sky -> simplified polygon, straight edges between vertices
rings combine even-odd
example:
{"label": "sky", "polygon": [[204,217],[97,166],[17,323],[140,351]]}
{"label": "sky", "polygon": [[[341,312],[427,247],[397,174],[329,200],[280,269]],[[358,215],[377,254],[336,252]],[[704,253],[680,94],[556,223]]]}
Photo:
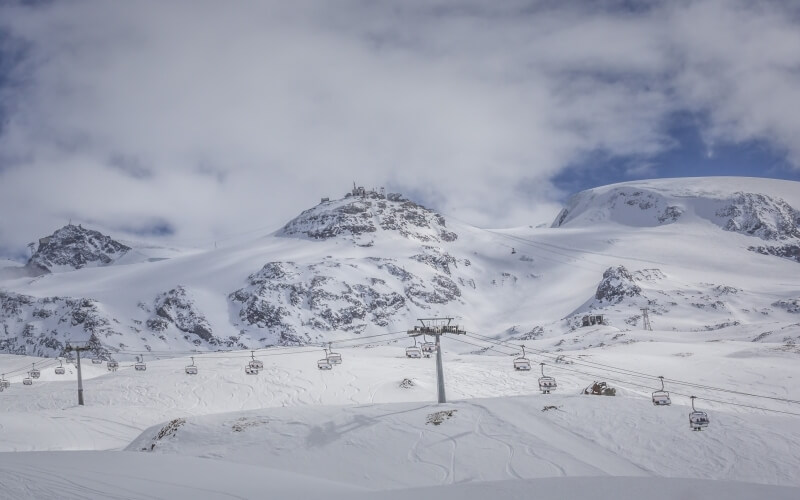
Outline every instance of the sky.
{"label": "sky", "polygon": [[800,180],[800,4],[789,0],[761,1],[711,0],[562,2],[554,0],[413,0],[376,2],[364,0],[244,0],[32,1],[0,0],[0,257],[24,258],[27,244],[72,220],[119,237],[203,247],[236,235],[273,230],[325,197],[340,197],[355,183],[405,194],[426,205],[483,228],[549,223],[569,194],[598,185],[646,178],[711,175],[738,175]]}

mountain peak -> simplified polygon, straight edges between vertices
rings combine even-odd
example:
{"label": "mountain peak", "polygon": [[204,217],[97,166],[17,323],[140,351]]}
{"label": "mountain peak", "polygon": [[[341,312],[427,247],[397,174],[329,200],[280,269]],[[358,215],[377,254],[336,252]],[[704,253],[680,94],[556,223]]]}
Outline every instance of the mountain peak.
{"label": "mountain peak", "polygon": [[52,235],[39,239],[38,247],[26,264],[28,268],[34,268],[43,272],[51,272],[109,265],[132,249],[97,231],[84,228],[80,224],[76,226],[70,223],[57,230]]}
{"label": "mountain peak", "polygon": [[354,187],[353,191],[347,193],[343,198],[335,200],[324,198],[317,206],[307,210],[288,223],[278,232],[278,236],[301,237],[318,240],[325,240],[337,237],[343,237],[359,244],[369,244],[369,239],[380,232],[393,232],[405,238],[423,242],[448,242],[456,240],[459,235],[448,230],[443,216],[396,193],[384,194],[383,190],[367,190],[362,187]]}

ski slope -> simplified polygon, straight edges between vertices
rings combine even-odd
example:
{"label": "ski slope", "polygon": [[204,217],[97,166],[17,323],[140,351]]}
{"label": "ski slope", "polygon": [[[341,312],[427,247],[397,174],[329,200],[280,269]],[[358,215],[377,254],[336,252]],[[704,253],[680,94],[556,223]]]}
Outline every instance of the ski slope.
{"label": "ski slope", "polygon": [[[737,391],[794,400],[800,399],[796,384],[798,351],[774,345],[714,339],[698,340],[690,333],[642,332],[640,341],[564,353],[573,364],[556,364],[546,355],[528,355],[533,362],[546,361],[548,374],[557,377],[559,388],[554,394],[539,394],[535,373],[513,372],[511,351],[473,336],[444,339],[444,362],[449,404],[435,405],[435,363],[430,359],[408,359],[403,355],[408,339],[389,337],[388,345],[338,349],[345,361],[329,372],[317,370],[315,363],[324,353],[302,347],[258,352],[266,367],[257,377],[243,373],[249,351],[195,355],[198,376],[183,373],[188,357],[149,361],[145,373],[125,364],[114,374],[86,363],[85,407],[75,406],[75,373],[60,378],[46,368],[32,387],[16,381],[1,394],[0,418],[0,482],[19,498],[50,498],[50,492],[100,499],[119,487],[121,498],[188,498],[192,495],[255,498],[251,486],[284,488],[301,496],[317,487],[351,498],[358,492],[392,490],[395,498],[447,495],[479,498],[486,484],[499,484],[521,498],[537,481],[563,479],[552,491],[587,488],[586,477],[625,478],[609,486],[608,497],[644,480],[665,481],[670,489],[687,487],[684,478],[713,479],[714,483],[697,482],[698,491],[761,491],[742,489],[733,481],[781,487],[762,491],[785,499],[800,492],[800,417],[698,399],[697,405],[710,413],[711,425],[705,432],[692,432],[688,425],[688,399],[681,394],[798,414],[797,406],[779,401],[687,387],[672,387],[673,406],[654,408],[648,397],[658,383],[611,371],[613,367]],[[125,466],[127,480],[106,480],[77,485],[70,478],[76,468],[73,456],[82,470],[108,471]],[[618,389],[616,397],[579,395],[592,380],[606,380]],[[158,470],[165,459],[177,472],[162,483],[136,481]],[[20,486],[36,470],[51,479],[28,491]],[[181,471],[198,470],[211,467],[218,479],[211,484]],[[174,433],[155,439],[167,422],[185,418]],[[426,423],[437,412],[455,410],[438,425]],[[495,349],[473,355],[477,348],[460,340]],[[18,356],[2,356],[0,363],[21,362]],[[530,350],[547,341],[531,341]]]}

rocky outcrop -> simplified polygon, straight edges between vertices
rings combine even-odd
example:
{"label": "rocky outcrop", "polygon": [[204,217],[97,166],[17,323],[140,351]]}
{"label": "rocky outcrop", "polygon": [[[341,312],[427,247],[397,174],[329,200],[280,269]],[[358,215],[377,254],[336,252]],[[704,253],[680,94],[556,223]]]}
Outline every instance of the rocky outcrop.
{"label": "rocky outcrop", "polygon": [[190,340],[198,346],[203,341],[216,346],[217,340],[213,335],[211,326],[196,304],[190,293],[182,286],[178,286],[160,295],[155,299],[153,309],[154,315],[146,321],[146,327],[155,332],[161,332],[165,330],[171,325],[181,332],[195,336]]}
{"label": "rocky outcrop", "polygon": [[796,244],[749,246],[748,250],[765,255],[771,255],[791,260],[800,263],[800,241]]}
{"label": "rocky outcrop", "polygon": [[324,201],[317,206],[305,211],[299,216],[287,224],[277,234],[281,236],[302,236],[317,240],[341,237],[360,242],[382,231],[391,232],[421,242],[447,242],[457,240],[457,234],[447,229],[444,217],[397,194],[382,195],[375,192],[366,191],[358,195],[350,195],[340,200]]}
{"label": "rocky outcrop", "polygon": [[597,288],[595,295],[595,299],[601,302],[605,302],[615,304],[622,302],[626,298],[639,296],[643,290],[636,283],[632,274],[623,266],[609,268],[603,273],[603,278]]}
{"label": "rocky outcrop", "polygon": [[53,272],[109,265],[132,249],[99,232],[70,224],[59,229],[49,236],[41,239],[37,249],[26,264],[26,268],[41,272]]}
{"label": "rocky outcrop", "polygon": [[83,298],[55,297],[37,298],[25,295],[5,292],[0,292],[0,320],[3,330],[0,339],[0,352],[41,356],[55,356],[62,355],[68,342],[89,342],[95,356],[104,356],[108,351],[101,345],[101,338],[107,342],[111,339],[122,334],[115,328],[116,322],[103,311],[101,305],[94,300]]}
{"label": "rocky outcrop", "polygon": [[716,211],[716,215],[723,220],[722,226],[725,230],[755,236],[765,240],[772,241],[795,239],[800,239],[800,213],[785,201],[779,198],[775,198],[763,194],[739,192],[721,208]]}
{"label": "rocky outcrop", "polygon": [[367,326],[386,327],[397,318],[404,317],[412,306],[423,309],[457,300],[461,295],[461,290],[455,282],[443,273],[437,273],[426,279],[405,269],[391,259],[368,258],[349,260],[344,262],[326,261],[303,265],[288,261],[267,263],[260,271],[248,276],[247,285],[229,295],[233,319],[243,330],[251,334],[260,331],[277,342],[302,343],[318,338],[322,333],[336,330],[341,331],[362,332]]}

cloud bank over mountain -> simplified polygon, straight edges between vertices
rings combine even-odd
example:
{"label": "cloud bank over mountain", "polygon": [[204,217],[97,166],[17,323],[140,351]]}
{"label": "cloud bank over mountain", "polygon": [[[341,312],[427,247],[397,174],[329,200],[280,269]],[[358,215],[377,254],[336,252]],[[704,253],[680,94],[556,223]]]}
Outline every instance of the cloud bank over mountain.
{"label": "cloud bank over mountain", "polygon": [[360,2],[194,1],[113,3],[87,0],[76,2],[12,2],[0,7],[0,206],[0,247],[9,255],[72,218],[133,236],[152,236],[198,245],[257,227],[276,229],[297,212],[325,195],[339,196],[352,182],[406,192],[416,200],[481,226],[549,223],[564,195],[550,181],[558,173],[592,153],[645,160],[676,145],[669,131],[671,116],[686,112],[695,117],[710,152],[719,144],[762,140],[796,166],[800,165],[800,118],[789,104],[800,101],[800,9],[791,2],[728,2],[713,0],[670,2],[592,2],[578,6],[546,1],[467,2],[446,0],[385,3]]}

